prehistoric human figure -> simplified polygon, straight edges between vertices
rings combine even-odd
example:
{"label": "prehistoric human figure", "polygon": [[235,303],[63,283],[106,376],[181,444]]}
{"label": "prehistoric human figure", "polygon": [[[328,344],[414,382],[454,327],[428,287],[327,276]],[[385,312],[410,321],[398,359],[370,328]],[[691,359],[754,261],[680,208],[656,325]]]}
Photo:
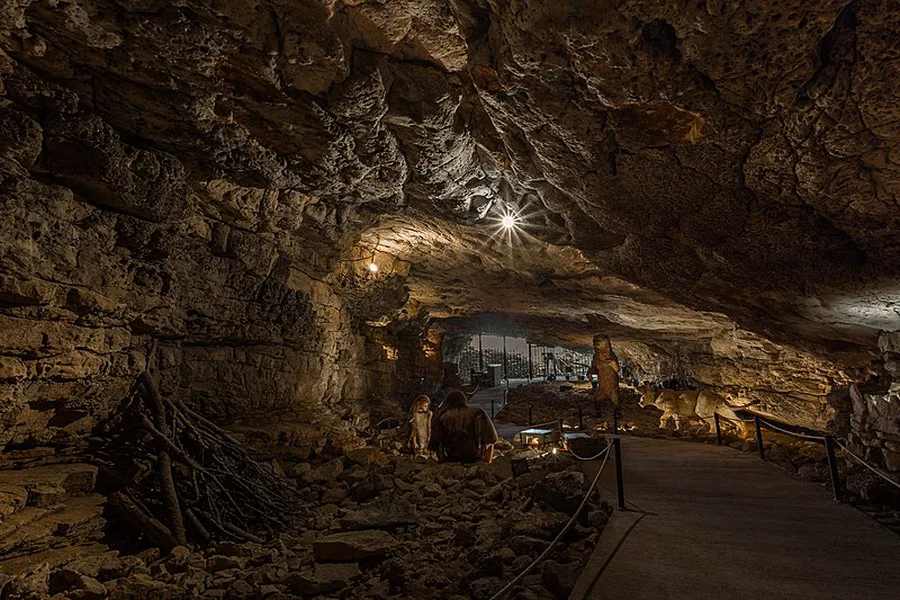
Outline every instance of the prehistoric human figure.
{"label": "prehistoric human figure", "polygon": [[499,438],[491,419],[482,408],[469,406],[466,394],[460,390],[453,390],[448,394],[443,403],[445,410],[436,422],[432,437],[432,447],[436,452],[440,461],[470,463],[479,461],[493,462],[493,447]]}
{"label": "prehistoric human figure", "polygon": [[432,421],[433,413],[430,408],[430,398],[425,395],[421,395],[416,398],[411,407],[409,417],[410,429],[409,444],[410,450],[413,455],[426,455],[429,449],[432,432]]}
{"label": "prehistoric human figure", "polygon": [[620,368],[618,360],[612,349],[609,338],[602,335],[595,335],[593,339],[594,353],[592,364],[587,373],[588,380],[592,381],[592,375],[597,375],[597,386],[594,391],[594,401],[595,409],[598,413],[603,401],[610,400],[617,411],[619,407],[619,374]]}

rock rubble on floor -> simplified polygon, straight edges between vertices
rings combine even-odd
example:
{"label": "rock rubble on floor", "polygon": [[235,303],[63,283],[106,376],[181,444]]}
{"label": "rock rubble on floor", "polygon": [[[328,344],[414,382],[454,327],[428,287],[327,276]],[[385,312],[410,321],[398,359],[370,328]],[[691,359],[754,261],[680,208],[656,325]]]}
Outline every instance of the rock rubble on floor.
{"label": "rock rubble on floor", "polygon": [[[307,510],[296,528],[264,544],[221,541],[204,550],[178,546],[165,555],[153,548],[133,554],[98,543],[92,531],[103,533],[103,497],[92,492],[94,472],[81,466],[59,466],[39,472],[47,476],[20,485],[24,472],[0,486],[7,516],[0,527],[9,527],[27,510],[51,511],[55,515],[92,515],[85,507],[96,507],[97,527],[78,528],[79,520],[44,517],[34,522],[64,523],[64,546],[28,547],[20,556],[0,562],[0,596],[6,600],[122,599],[343,598],[353,599],[422,598],[488,598],[534,560],[568,521],[574,504],[581,501],[584,478],[577,466],[560,459],[531,460],[515,479],[509,458],[501,457],[491,465],[440,464],[367,447],[342,457],[321,460],[307,469],[286,461],[281,465],[316,502]],[[593,549],[609,508],[594,498],[585,519],[579,521],[546,563],[532,572],[512,598],[566,598],[582,563]],[[60,499],[41,492],[47,485],[59,485],[68,494]],[[54,498],[63,502],[45,507],[30,506]],[[106,527],[107,539],[123,535]]]}

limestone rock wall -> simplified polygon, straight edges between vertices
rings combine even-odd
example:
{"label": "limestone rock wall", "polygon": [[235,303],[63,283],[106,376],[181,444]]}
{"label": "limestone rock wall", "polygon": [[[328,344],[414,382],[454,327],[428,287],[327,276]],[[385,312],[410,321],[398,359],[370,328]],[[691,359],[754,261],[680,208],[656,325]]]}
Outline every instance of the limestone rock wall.
{"label": "limestone rock wall", "polygon": [[834,363],[776,344],[744,331],[735,331],[705,341],[670,343],[624,342],[616,345],[615,349],[624,365],[627,376],[637,380],[654,382],[673,381],[679,386],[711,389],[733,395],[735,404],[752,404],[751,410],[770,416],[782,422],[818,429],[831,429],[838,415],[832,396],[840,390],[847,394],[849,377]]}
{"label": "limestone rock wall", "polygon": [[[538,339],[585,345],[596,332],[653,349],[644,366],[678,359],[687,378],[710,386],[752,388],[769,413],[815,426],[840,415],[835,396],[851,382],[863,384],[882,357],[876,342],[880,330],[896,330],[900,255],[897,201],[896,36],[900,10],[878,0],[764,3],[595,1],[257,0],[17,0],[0,4],[0,316],[0,419],[10,448],[81,435],[123,392],[147,359],[150,338],[158,339],[164,389],[216,415],[254,414],[306,422],[340,438],[392,393],[413,393],[409,382],[433,366],[421,341],[419,305],[448,321],[498,314],[517,318]],[[497,233],[497,219],[507,209],[521,214],[521,232]]]}
{"label": "limestone rock wall", "polygon": [[406,352],[389,356],[355,315],[371,300],[372,311],[387,318],[406,301],[402,284],[357,294],[351,307],[326,281],[326,256],[316,252],[325,245],[339,246],[339,228],[322,227],[315,200],[295,192],[238,187],[223,180],[192,180],[183,164],[169,154],[128,144],[103,119],[77,110],[75,97],[49,84],[34,80],[30,94],[0,105],[0,319],[0,448],[24,450],[37,445],[72,445],[85,437],[125,396],[135,376],[145,368],[154,339],[163,393],[177,395],[209,416],[232,419],[250,414],[275,414],[308,424],[321,438],[350,439],[367,420],[367,410],[375,399],[393,398],[398,370],[405,379],[420,356],[422,328],[409,327],[393,338],[408,339]]}
{"label": "limestone rock wall", "polygon": [[882,352],[882,368],[878,376],[862,385],[855,385],[850,388],[850,409],[846,418],[842,424],[853,449],[865,458],[892,471],[900,471],[900,331],[883,332],[879,339],[879,348]]}

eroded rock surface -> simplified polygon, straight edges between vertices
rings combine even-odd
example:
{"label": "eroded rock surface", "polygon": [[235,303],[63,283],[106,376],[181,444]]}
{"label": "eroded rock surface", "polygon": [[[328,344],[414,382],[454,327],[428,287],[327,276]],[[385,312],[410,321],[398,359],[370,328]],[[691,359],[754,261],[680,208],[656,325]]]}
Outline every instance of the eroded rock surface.
{"label": "eroded rock surface", "polygon": [[[748,389],[768,414],[817,427],[849,414],[849,385],[869,382],[886,358],[877,347],[878,332],[899,330],[900,210],[896,197],[897,92],[892,35],[900,23],[896,7],[877,1],[785,3],[763,7],[704,2],[687,6],[640,2],[458,2],[439,0],[184,3],[20,0],[0,6],[0,369],[0,445],[15,451],[76,445],[113,409],[148,362],[159,363],[163,389],[213,417],[268,423],[314,453],[327,444],[349,445],[371,413],[389,414],[389,396],[437,375],[440,333],[473,327],[473,317],[502,318],[509,328],[551,342],[586,345],[600,332],[644,374],[674,372],[705,385]],[[867,438],[892,428],[871,406],[855,423]],[[498,216],[520,211],[521,231],[498,232]],[[443,322],[425,339],[429,313]]]}

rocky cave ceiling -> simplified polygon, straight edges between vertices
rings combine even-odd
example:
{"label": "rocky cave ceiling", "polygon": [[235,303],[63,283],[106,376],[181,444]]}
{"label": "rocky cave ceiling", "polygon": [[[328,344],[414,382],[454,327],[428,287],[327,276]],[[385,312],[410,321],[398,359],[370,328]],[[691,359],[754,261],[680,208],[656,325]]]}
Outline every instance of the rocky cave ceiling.
{"label": "rocky cave ceiling", "polygon": [[[10,0],[0,3],[0,77],[8,103],[38,111],[45,138],[40,159],[24,150],[20,162],[49,181],[64,181],[93,204],[165,224],[185,219],[190,207],[268,236],[279,256],[312,278],[331,278],[347,292],[379,285],[410,293],[407,308],[422,306],[449,328],[470,316],[509,319],[510,327],[548,340],[583,345],[599,330],[621,339],[712,339],[740,329],[772,340],[832,351],[873,344],[878,331],[900,324],[899,94],[900,6],[880,1],[679,2],[577,1],[302,0],[298,1]],[[497,232],[496,216],[506,209],[524,210],[523,231],[511,245]],[[41,134],[22,126],[16,134],[23,143]],[[381,266],[376,276],[365,273],[369,255]],[[130,178],[114,175],[117,164],[128,164]],[[145,149],[173,160],[149,160]],[[366,319],[385,318],[375,306]],[[277,260],[265,254],[260,269]]]}

